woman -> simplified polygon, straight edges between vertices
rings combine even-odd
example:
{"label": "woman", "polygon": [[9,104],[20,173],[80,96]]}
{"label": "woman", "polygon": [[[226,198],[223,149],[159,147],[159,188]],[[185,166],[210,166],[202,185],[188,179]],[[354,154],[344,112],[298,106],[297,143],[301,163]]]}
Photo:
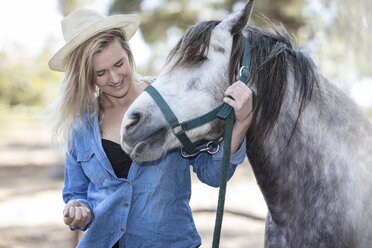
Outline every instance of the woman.
{"label": "woman", "polygon": [[[189,203],[191,193],[190,164],[200,180],[210,185],[218,187],[223,148],[216,155],[201,154],[192,159],[183,159],[179,151],[172,151],[162,158],[152,162],[133,162],[119,147],[120,138],[119,131],[122,118],[129,106],[143,90],[147,84],[135,77],[133,56],[128,44],[129,39],[134,35],[139,23],[139,18],[134,15],[121,15],[105,17],[89,9],[77,9],[63,19],[62,24],[66,45],[55,54],[49,62],[50,69],[66,72],[61,84],[61,97],[56,101],[58,108],[55,119],[54,134],[68,141],[65,170],[65,185],[63,191],[63,198],[66,203],[64,210],[64,222],[73,230],[88,230],[77,247],[199,247],[201,241],[194,224]],[[226,97],[226,102],[233,106],[236,115],[231,148],[232,153],[229,177],[234,173],[236,165],[243,162],[245,154],[244,135],[250,124],[251,92],[243,83],[237,82],[226,91],[226,96],[232,96],[236,101]]]}

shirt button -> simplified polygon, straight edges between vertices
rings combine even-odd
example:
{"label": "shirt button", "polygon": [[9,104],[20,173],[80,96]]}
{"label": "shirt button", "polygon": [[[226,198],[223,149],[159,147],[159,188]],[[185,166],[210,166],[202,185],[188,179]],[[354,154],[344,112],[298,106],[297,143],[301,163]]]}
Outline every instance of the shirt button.
{"label": "shirt button", "polygon": [[127,207],[130,205],[127,203],[125,203],[124,206]]}
{"label": "shirt button", "polygon": [[131,185],[131,182],[127,181],[127,184],[130,185]]}
{"label": "shirt button", "polygon": [[85,155],[84,158],[86,161],[88,158],[88,156]]}
{"label": "shirt button", "polygon": [[124,227],[121,227],[120,231],[121,230],[123,233],[124,231]]}

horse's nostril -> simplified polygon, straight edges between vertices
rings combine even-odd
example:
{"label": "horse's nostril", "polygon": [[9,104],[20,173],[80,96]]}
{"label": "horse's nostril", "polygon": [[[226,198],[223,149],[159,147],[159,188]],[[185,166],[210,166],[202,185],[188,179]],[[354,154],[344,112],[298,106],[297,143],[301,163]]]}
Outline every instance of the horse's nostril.
{"label": "horse's nostril", "polygon": [[126,126],[128,127],[136,125],[139,121],[141,117],[142,116],[138,113],[131,113],[127,118],[127,124]]}

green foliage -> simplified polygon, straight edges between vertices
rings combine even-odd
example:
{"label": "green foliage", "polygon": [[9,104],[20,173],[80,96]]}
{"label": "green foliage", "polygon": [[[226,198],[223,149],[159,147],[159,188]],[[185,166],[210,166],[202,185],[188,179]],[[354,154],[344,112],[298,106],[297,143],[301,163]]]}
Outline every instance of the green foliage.
{"label": "green foliage", "polygon": [[75,9],[82,6],[83,5],[88,3],[92,1],[93,0],[58,0],[58,7],[61,13],[65,16],[67,15]]}
{"label": "green foliage", "polygon": [[0,104],[11,105],[9,106],[22,105],[32,106],[39,105],[44,105],[51,102],[52,98],[56,96],[57,91],[56,89],[61,77],[62,76],[58,73],[50,71],[47,65],[48,60],[51,56],[49,48],[45,48],[42,54],[36,58],[19,56],[15,58],[4,52],[0,52]]}
{"label": "green foliage", "polygon": [[[316,54],[318,58],[317,64],[324,73],[325,68],[329,67],[330,61],[340,66],[327,74],[330,79],[346,77],[345,70],[353,67],[361,76],[372,76],[372,51],[369,46],[372,42],[371,28],[372,22],[372,2],[368,0],[353,1],[339,0],[324,0],[320,1],[329,16],[335,13],[333,18],[329,18],[329,22],[324,22],[325,14],[315,12],[303,17],[304,9],[310,4],[310,0],[261,0],[255,2],[252,19],[255,24],[260,24],[262,15],[266,17],[273,23],[282,23],[290,32],[296,35],[301,44],[305,44],[310,40],[316,39],[319,35],[324,38],[316,42]],[[244,5],[246,1],[228,0],[167,0],[155,1],[162,4],[149,6],[150,0],[113,0],[110,10],[110,14],[135,12],[141,16],[141,30],[146,43],[152,47],[152,56],[147,63],[137,70],[144,75],[156,75],[159,71],[169,50],[175,43],[174,38],[178,39],[190,26],[199,21],[214,19],[221,20],[238,7]],[[35,58],[22,56],[22,52],[16,53],[18,57],[11,53],[0,51],[0,104],[13,106],[26,105],[31,106],[48,104],[58,95],[58,85],[63,73],[54,72],[48,69],[47,63],[52,54],[48,45],[41,54]],[[60,11],[65,15],[69,13],[74,9],[94,0],[58,0]],[[337,12],[330,12],[333,8]]]}
{"label": "green foliage", "polygon": [[[194,0],[164,0],[161,5],[150,8],[143,7],[145,1],[141,0],[134,0],[128,1],[118,0],[114,0],[109,13],[130,13],[135,12],[141,15],[141,30],[145,40],[148,44],[153,44],[166,41],[167,37],[167,30],[174,28],[178,29],[182,33],[196,22],[201,20],[214,19],[220,20],[224,18],[233,11],[234,6],[237,4],[243,5],[246,1],[228,0],[223,1],[211,0],[206,1]],[[262,0],[255,2],[254,13],[260,13],[268,18],[275,23],[283,23],[290,31],[295,33],[304,23],[302,19],[301,11],[304,4],[304,0]],[[252,17],[259,23],[262,18]]]}
{"label": "green foliage", "polygon": [[330,42],[339,41],[340,45],[337,49],[333,49],[333,52],[338,56],[338,62],[342,62],[347,58],[354,66],[355,64],[361,74],[372,76],[372,52],[371,48],[372,40],[372,27],[367,25],[372,25],[372,15],[370,14],[372,10],[372,1],[368,0],[351,1],[339,0],[324,0],[326,5],[336,9],[337,15],[331,25],[325,27],[326,32]]}
{"label": "green foliage", "polygon": [[[17,51],[16,53],[8,53],[4,51],[0,51],[0,105],[5,106],[44,106],[52,102],[57,97],[58,91],[58,85],[63,74],[52,71],[48,68],[48,60],[52,55],[50,47],[46,46],[40,55],[36,57],[25,57],[21,51]],[[73,10],[92,1],[93,0],[58,0],[58,6],[61,13],[65,16],[69,14]]]}
{"label": "green foliage", "polygon": [[[143,65],[137,68],[139,72],[145,75],[156,75],[159,71],[164,62],[166,56],[175,43],[182,35],[185,31],[197,22],[214,19],[215,20],[222,20],[227,17],[230,13],[244,6],[247,1],[229,0],[162,0],[154,2],[147,0],[114,0],[110,8],[109,14],[125,13],[136,13],[141,16],[141,20],[140,29],[145,42],[150,46],[152,50],[151,55],[146,65]],[[286,26],[290,33],[296,33],[305,23],[302,16],[302,10],[305,0],[261,0],[255,2],[252,19],[253,23],[257,25],[264,24],[264,16],[272,22],[277,24],[281,23]]]}
{"label": "green foliage", "polygon": [[[312,41],[308,48],[322,71],[332,79],[338,81],[348,81],[341,73],[350,68],[359,78],[372,75],[372,51],[369,47],[372,43],[371,27],[372,23],[372,1],[366,0],[355,1],[337,0],[321,0],[317,1],[303,0],[261,0],[254,3],[252,22],[256,25],[264,25],[265,18],[276,24],[282,24],[290,33],[295,35],[300,45],[308,45]],[[176,35],[178,39],[190,26],[199,21],[213,19],[222,20],[231,12],[244,5],[247,1],[231,0],[165,0],[153,2],[146,0],[114,0],[109,13],[124,13],[137,12],[141,17],[141,30],[145,41],[153,50],[151,58],[145,68],[138,68],[142,71],[155,72],[159,69],[158,57],[165,57],[175,42],[170,42]],[[315,6],[315,10],[305,12]],[[316,6],[322,6],[318,10]]]}
{"label": "green foliage", "polygon": [[126,9],[125,13],[133,13],[138,12],[141,10],[141,6],[142,0],[126,0],[124,1],[113,1],[113,3],[110,8],[110,13],[114,13],[116,12],[123,13],[122,9],[123,10]]}
{"label": "green foliage", "polygon": [[[252,18],[253,22],[260,25],[264,24],[262,16],[266,17],[268,19],[273,23],[278,24],[283,24],[290,33],[296,33],[305,23],[302,14],[302,10],[305,4],[305,0],[280,0],[282,1],[274,0],[262,0],[254,2],[254,8]],[[224,1],[219,1],[213,6],[217,9],[224,9],[231,13],[234,9],[234,5],[239,4],[243,5],[248,1],[226,0]]]}

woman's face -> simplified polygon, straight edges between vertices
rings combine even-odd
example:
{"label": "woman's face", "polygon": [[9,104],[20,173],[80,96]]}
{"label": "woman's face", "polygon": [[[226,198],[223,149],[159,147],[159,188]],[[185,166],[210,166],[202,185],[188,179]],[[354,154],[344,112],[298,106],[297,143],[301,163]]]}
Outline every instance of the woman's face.
{"label": "woman's face", "polygon": [[122,98],[126,96],[131,91],[132,77],[132,69],[130,65],[127,53],[122,47],[117,38],[113,42],[109,43],[109,45],[100,52],[93,56],[93,64],[96,82],[96,84],[103,93],[108,96],[116,98]]}

